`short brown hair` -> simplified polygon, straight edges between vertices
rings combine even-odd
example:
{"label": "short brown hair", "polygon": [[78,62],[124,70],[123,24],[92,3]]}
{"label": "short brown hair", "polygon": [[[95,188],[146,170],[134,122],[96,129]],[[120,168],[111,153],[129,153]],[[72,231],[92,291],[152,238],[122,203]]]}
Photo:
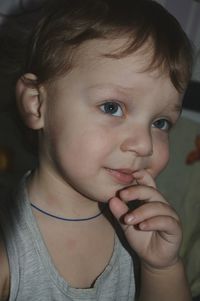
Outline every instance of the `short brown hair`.
{"label": "short brown hair", "polygon": [[157,2],[149,0],[61,0],[54,1],[49,5],[44,17],[40,21],[32,34],[29,44],[29,49],[26,63],[23,72],[25,73],[30,72],[36,74],[38,78],[38,83],[43,83],[68,72],[73,66],[73,55],[76,49],[84,42],[91,39],[101,39],[128,37],[128,42],[125,47],[116,53],[106,54],[109,56],[119,58],[132,53],[137,50],[150,40],[153,52],[152,59],[148,67],[150,69],[164,66],[164,71],[168,73],[173,84],[178,91],[182,92],[185,88],[191,76],[192,56],[191,46],[189,40],[176,19],[159,4]]}

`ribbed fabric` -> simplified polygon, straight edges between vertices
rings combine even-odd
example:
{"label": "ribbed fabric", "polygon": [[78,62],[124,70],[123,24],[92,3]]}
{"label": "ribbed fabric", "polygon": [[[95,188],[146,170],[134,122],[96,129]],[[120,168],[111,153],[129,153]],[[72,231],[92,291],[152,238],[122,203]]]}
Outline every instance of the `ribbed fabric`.
{"label": "ribbed fabric", "polygon": [[9,301],[73,301],[79,301],[83,300],[92,301],[133,301],[135,293],[135,285],[133,269],[133,262],[132,258],[123,246],[116,235],[113,253],[109,263],[102,274],[97,279],[93,287],[88,289],[77,289],[70,287],[66,281],[59,274],[54,265],[44,243],[36,221],[32,213],[32,210],[26,193],[25,178],[22,182],[17,198],[16,206],[8,213],[8,222],[5,229],[6,245],[9,261],[11,277],[11,284]]}

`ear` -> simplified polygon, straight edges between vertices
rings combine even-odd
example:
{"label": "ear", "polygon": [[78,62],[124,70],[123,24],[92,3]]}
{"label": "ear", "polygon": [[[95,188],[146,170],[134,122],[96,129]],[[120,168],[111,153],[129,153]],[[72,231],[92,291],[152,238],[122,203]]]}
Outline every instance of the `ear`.
{"label": "ear", "polygon": [[37,81],[37,77],[33,74],[29,73],[24,75],[17,81],[16,88],[16,95],[17,105],[22,118],[27,126],[30,128],[35,129],[37,130],[42,128],[44,124],[43,120],[44,120],[43,112],[44,102],[44,98],[42,94],[42,88],[38,86]]}

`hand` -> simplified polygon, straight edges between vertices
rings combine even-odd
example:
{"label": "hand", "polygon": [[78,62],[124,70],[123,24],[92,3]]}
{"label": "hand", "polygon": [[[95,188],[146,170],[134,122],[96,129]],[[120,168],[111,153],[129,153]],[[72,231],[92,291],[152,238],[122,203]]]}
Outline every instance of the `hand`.
{"label": "hand", "polygon": [[[151,175],[144,169],[133,174],[138,184],[129,187],[119,192],[119,197],[113,197],[109,202],[110,210],[119,222],[131,247],[133,248],[143,262],[151,268],[157,269],[166,268],[174,264],[178,261],[178,253],[182,237],[182,233],[179,218],[174,210],[156,188],[156,185]],[[143,205],[131,211],[130,211],[127,203],[132,200],[139,200],[144,201]]]}

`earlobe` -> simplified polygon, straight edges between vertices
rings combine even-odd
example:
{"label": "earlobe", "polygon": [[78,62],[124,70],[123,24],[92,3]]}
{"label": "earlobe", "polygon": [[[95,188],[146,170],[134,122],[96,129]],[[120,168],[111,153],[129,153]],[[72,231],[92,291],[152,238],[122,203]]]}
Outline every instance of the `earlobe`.
{"label": "earlobe", "polygon": [[43,126],[43,103],[40,91],[40,89],[37,84],[37,77],[33,74],[26,74],[20,78],[17,82],[16,87],[16,95],[17,105],[22,118],[27,126],[30,128],[35,129],[41,129]]}

